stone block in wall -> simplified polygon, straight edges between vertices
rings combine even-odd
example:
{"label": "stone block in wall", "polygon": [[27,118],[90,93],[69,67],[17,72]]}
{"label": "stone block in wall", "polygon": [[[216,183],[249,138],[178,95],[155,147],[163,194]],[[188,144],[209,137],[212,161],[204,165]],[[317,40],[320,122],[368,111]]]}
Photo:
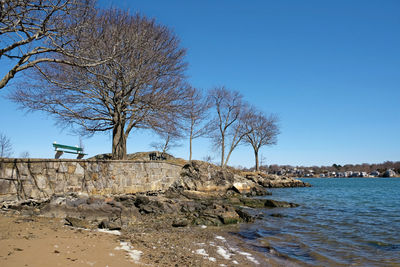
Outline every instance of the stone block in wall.
{"label": "stone block in wall", "polygon": [[4,173],[4,177],[1,178],[13,178],[11,177],[15,176],[15,170],[14,170],[11,168],[5,168]]}
{"label": "stone block in wall", "polygon": [[16,170],[16,174],[17,172],[20,176],[24,175],[26,176],[30,174],[30,172],[29,172],[27,164],[21,163],[16,163],[14,167]]}
{"label": "stone block in wall", "polygon": [[97,163],[93,163],[88,166],[88,170],[92,172],[99,172],[100,170],[99,165]]}
{"label": "stone block in wall", "polygon": [[58,173],[67,173],[68,171],[68,167],[66,162],[60,162],[59,166],[57,170]]}
{"label": "stone block in wall", "polygon": [[68,165],[68,174],[72,174],[74,173],[76,169],[76,164],[78,163],[72,163]]}
{"label": "stone block in wall", "polygon": [[46,169],[44,172],[46,176],[50,178],[55,179],[57,172],[56,174],[56,169]]}
{"label": "stone block in wall", "polygon": [[30,173],[34,175],[38,174],[42,174],[43,172],[46,168],[46,167],[45,163],[38,162],[34,162],[29,164],[29,169]]}
{"label": "stone block in wall", "polygon": [[46,176],[39,174],[41,175],[36,175],[35,178],[37,186],[41,189],[45,189],[48,185]]}
{"label": "stone block in wall", "polygon": [[0,179],[0,195],[11,194],[16,193],[16,189],[14,184],[13,181],[10,180]]}
{"label": "stone block in wall", "polygon": [[66,184],[65,180],[61,179],[59,180],[57,180],[57,181],[54,185],[53,189],[55,193],[64,193],[66,189],[67,184]]}
{"label": "stone block in wall", "polygon": [[97,181],[99,177],[98,173],[91,173],[90,178],[92,181]]}
{"label": "stone block in wall", "polygon": [[78,163],[76,164],[75,175],[81,176],[83,177],[85,172],[84,168]]}

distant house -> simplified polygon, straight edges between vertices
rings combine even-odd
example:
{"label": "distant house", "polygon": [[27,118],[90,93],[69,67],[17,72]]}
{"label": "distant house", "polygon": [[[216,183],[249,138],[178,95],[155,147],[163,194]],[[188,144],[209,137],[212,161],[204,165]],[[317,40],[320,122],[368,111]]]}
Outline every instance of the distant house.
{"label": "distant house", "polygon": [[397,175],[395,171],[391,169],[388,169],[388,171],[387,169],[383,175],[383,177],[396,177]]}
{"label": "distant house", "polygon": [[379,171],[372,171],[370,174],[370,176],[375,177],[379,177],[380,173]]}

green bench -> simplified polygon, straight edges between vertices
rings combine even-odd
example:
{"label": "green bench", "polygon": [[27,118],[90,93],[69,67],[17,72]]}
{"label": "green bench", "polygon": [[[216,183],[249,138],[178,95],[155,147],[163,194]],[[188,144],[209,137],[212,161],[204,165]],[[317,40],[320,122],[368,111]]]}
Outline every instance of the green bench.
{"label": "green bench", "polygon": [[81,148],[77,146],[70,146],[66,145],[58,144],[55,142],[54,141],[53,146],[56,152],[55,157],[57,159],[64,153],[77,154],[77,159],[81,159],[88,154],[83,153],[83,148]]}

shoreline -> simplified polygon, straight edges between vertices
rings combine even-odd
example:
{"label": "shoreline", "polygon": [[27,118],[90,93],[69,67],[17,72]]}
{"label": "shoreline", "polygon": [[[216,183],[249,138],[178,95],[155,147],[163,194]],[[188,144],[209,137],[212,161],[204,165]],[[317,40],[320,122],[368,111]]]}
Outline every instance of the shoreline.
{"label": "shoreline", "polygon": [[123,229],[120,236],[117,231],[111,231],[112,234],[103,231],[83,229],[67,226],[63,219],[32,216],[18,215],[2,212],[0,216],[0,228],[1,232],[0,245],[0,265],[9,266],[144,266],[281,266],[288,266],[288,262],[282,259],[267,256],[266,253],[249,248],[247,244],[236,235],[239,230],[240,225],[232,225],[221,227],[192,226],[175,228],[167,227],[160,228],[160,224],[153,219],[136,224],[133,231]]}

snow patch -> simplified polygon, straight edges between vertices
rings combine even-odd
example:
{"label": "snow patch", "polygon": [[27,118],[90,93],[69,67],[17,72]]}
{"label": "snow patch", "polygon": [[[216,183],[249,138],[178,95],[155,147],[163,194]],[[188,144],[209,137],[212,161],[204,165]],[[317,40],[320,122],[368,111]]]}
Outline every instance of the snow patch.
{"label": "snow patch", "polygon": [[245,256],[246,256],[247,260],[251,261],[252,262],[257,265],[260,264],[252,255],[252,254],[246,252],[238,251],[239,254]]}
{"label": "snow patch", "polygon": [[209,260],[213,262],[216,262],[216,259],[213,257],[208,257]]}
{"label": "snow patch", "polygon": [[139,261],[141,256],[143,253],[143,252],[138,250],[134,250],[132,246],[127,242],[120,242],[120,247],[116,247],[115,250],[125,250],[134,262],[138,262]]}
{"label": "snow patch", "polygon": [[106,233],[116,235],[121,235],[121,232],[117,230],[100,229],[98,229],[96,230],[99,232]]}
{"label": "snow patch", "polygon": [[230,253],[228,253],[230,252],[223,247],[219,246],[218,245],[217,253],[223,257],[224,259],[229,260],[231,258],[232,254]]}
{"label": "snow patch", "polygon": [[225,241],[227,240],[223,237],[221,236],[217,236],[214,238],[224,241]]}
{"label": "snow patch", "polygon": [[196,254],[204,256],[208,256],[208,255],[204,249],[197,249],[195,252]]}

